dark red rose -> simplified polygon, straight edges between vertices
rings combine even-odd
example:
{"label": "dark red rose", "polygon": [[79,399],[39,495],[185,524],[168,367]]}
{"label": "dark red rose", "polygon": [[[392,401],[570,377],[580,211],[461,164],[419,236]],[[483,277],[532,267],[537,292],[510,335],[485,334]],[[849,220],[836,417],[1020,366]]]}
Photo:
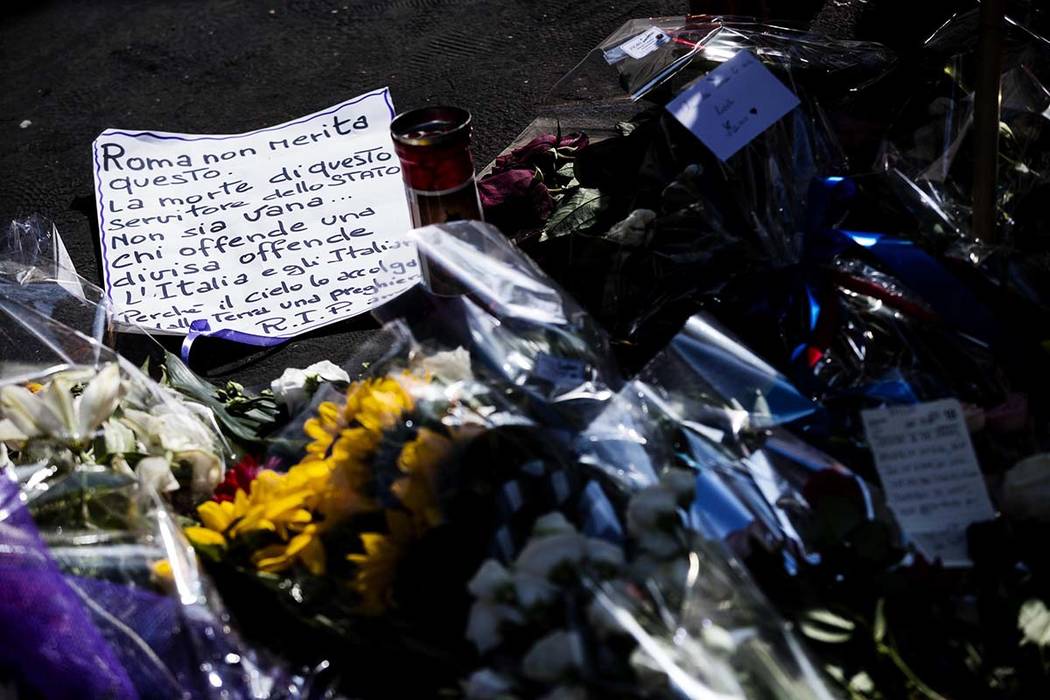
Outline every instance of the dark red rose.
{"label": "dark red rose", "polygon": [[588,144],[588,138],[583,134],[570,134],[559,138],[553,134],[543,134],[507,154],[498,157],[494,163],[492,173],[495,174],[517,169],[539,169],[545,181],[552,182],[555,171],[567,161],[575,157],[576,153]]}
{"label": "dark red rose", "polygon": [[253,455],[247,453],[225,473],[223,482],[217,485],[214,491],[214,500],[220,502],[233,500],[238,489],[250,493],[252,483],[262,467]]}
{"label": "dark red rose", "polygon": [[505,231],[514,231],[540,225],[549,217],[554,207],[554,201],[545,185],[538,177],[536,171],[527,169],[515,169],[487,176],[478,183],[479,193],[486,220]]}

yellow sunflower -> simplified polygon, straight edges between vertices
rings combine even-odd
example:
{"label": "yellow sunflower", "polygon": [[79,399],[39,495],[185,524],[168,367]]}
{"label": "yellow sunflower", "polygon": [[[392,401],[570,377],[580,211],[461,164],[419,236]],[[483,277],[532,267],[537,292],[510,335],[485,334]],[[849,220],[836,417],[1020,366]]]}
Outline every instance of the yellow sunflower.
{"label": "yellow sunflower", "polygon": [[413,440],[405,444],[401,451],[397,464],[404,476],[395,481],[391,490],[413,517],[417,527],[431,528],[440,523],[442,518],[435,487],[436,471],[452,450],[453,444],[450,439],[428,428],[421,428]]}
{"label": "yellow sunflower", "polygon": [[360,538],[365,552],[358,554],[349,554],[346,558],[358,566],[351,587],[361,596],[360,613],[367,615],[377,615],[383,613],[393,602],[393,582],[405,548],[413,538],[413,529],[410,517],[402,511],[386,510],[387,533],[361,533]]}

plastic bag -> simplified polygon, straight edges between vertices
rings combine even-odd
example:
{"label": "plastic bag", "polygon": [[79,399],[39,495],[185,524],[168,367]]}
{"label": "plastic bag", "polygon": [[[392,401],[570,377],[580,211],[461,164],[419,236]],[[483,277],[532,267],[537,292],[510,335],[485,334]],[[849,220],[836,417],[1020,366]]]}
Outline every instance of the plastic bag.
{"label": "plastic bag", "polygon": [[91,695],[111,697],[305,697],[310,685],[258,656],[230,629],[226,613],[181,534],[172,507],[186,506],[211,489],[221,476],[229,449],[209,413],[155,383],[99,342],[109,326],[100,291],[60,264],[58,235],[48,227],[20,221],[4,241],[0,302],[4,333],[0,334],[0,529],[4,543],[0,564],[7,594],[0,609],[9,643],[4,643],[3,668],[20,691],[52,697]]}
{"label": "plastic bag", "polygon": [[[350,692],[362,695],[425,695],[460,685],[467,696],[490,697],[494,686],[523,695],[566,692],[743,697],[746,673],[759,673],[758,685],[781,697],[825,697],[827,691],[790,634],[754,592],[744,592],[746,576],[717,542],[690,544],[696,532],[684,524],[695,481],[657,465],[651,474],[618,473],[582,456],[598,450],[591,427],[598,415],[608,421],[622,381],[601,349],[604,338],[585,314],[491,227],[467,221],[415,232],[428,281],[406,296],[417,300],[385,329],[390,353],[349,386],[331,388],[288,427],[288,437],[307,444],[289,465],[248,475],[231,500],[219,499],[199,510],[200,525],[188,531],[220,582],[231,591],[239,619],[258,618],[259,605],[267,609],[270,644],[302,661],[325,650]],[[273,532],[260,532],[251,510],[302,487],[306,492]],[[659,501],[659,516],[682,522],[661,535],[647,498]],[[702,629],[732,607],[723,637]],[[695,586],[685,580],[693,556],[705,563]],[[762,370],[749,365],[740,384],[757,387]],[[601,444],[616,453],[620,444],[603,438]],[[682,619],[685,601],[696,614]],[[398,674],[407,665],[418,673]]]}
{"label": "plastic bag", "polygon": [[858,87],[887,69],[894,59],[893,53],[879,44],[838,40],[788,27],[759,22],[751,18],[707,15],[634,19],[627,22],[605,39],[580,65],[552,89],[552,100],[592,100],[602,96],[602,86],[610,82],[602,79],[602,74],[615,67],[623,90],[636,102],[656,90],[673,92],[692,79],[743,50],[750,51],[773,68],[789,68],[815,90],[834,92]]}
{"label": "plastic bag", "polygon": [[[918,73],[929,77],[916,81],[905,94],[903,106],[879,153],[878,166],[915,190],[949,225],[941,234],[940,245],[962,259],[982,260],[995,251],[994,241],[975,241],[970,234],[972,169],[973,85],[975,46],[971,38],[977,31],[977,10],[954,17],[925,42],[923,58],[930,68]],[[1050,141],[1050,40],[1008,18],[1005,35],[1000,126],[998,178],[999,240],[1029,252],[1043,251],[1041,231],[1045,228],[1040,203],[1050,187],[1046,172]]]}

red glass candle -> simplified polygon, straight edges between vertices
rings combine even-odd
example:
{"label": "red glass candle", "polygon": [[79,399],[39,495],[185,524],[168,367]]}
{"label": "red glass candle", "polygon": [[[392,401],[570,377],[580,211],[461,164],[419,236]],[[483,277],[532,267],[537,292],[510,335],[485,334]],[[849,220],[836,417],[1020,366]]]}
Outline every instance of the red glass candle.
{"label": "red glass candle", "polygon": [[435,106],[408,111],[396,117],[390,125],[396,152],[400,159],[413,222],[416,227],[459,220],[483,220],[475,178],[474,164],[470,150],[471,134],[471,114],[464,109],[453,107]]}

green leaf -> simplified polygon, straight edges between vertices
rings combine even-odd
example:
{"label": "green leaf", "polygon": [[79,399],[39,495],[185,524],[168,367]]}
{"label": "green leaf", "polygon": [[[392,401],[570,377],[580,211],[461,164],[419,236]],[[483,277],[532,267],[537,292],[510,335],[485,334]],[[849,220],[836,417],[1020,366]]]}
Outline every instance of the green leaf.
{"label": "green leaf", "polygon": [[549,219],[541,235],[541,240],[563,236],[581,232],[594,226],[600,213],[605,210],[610,201],[610,196],[602,194],[598,189],[580,188],[571,195],[567,197]]}
{"label": "green leaf", "polygon": [[1050,647],[1050,611],[1042,601],[1037,599],[1027,600],[1021,607],[1018,616],[1018,626],[1023,635],[1022,644],[1034,644],[1040,647]]}
{"label": "green leaf", "polygon": [[253,444],[263,441],[259,434],[274,426],[277,416],[276,411],[269,414],[260,413],[249,417],[245,415],[235,416],[220,399],[216,398],[219,392],[217,387],[199,377],[176,356],[166,352],[164,365],[170,386],[180,392],[211,409],[222,428],[234,437],[246,443]]}

